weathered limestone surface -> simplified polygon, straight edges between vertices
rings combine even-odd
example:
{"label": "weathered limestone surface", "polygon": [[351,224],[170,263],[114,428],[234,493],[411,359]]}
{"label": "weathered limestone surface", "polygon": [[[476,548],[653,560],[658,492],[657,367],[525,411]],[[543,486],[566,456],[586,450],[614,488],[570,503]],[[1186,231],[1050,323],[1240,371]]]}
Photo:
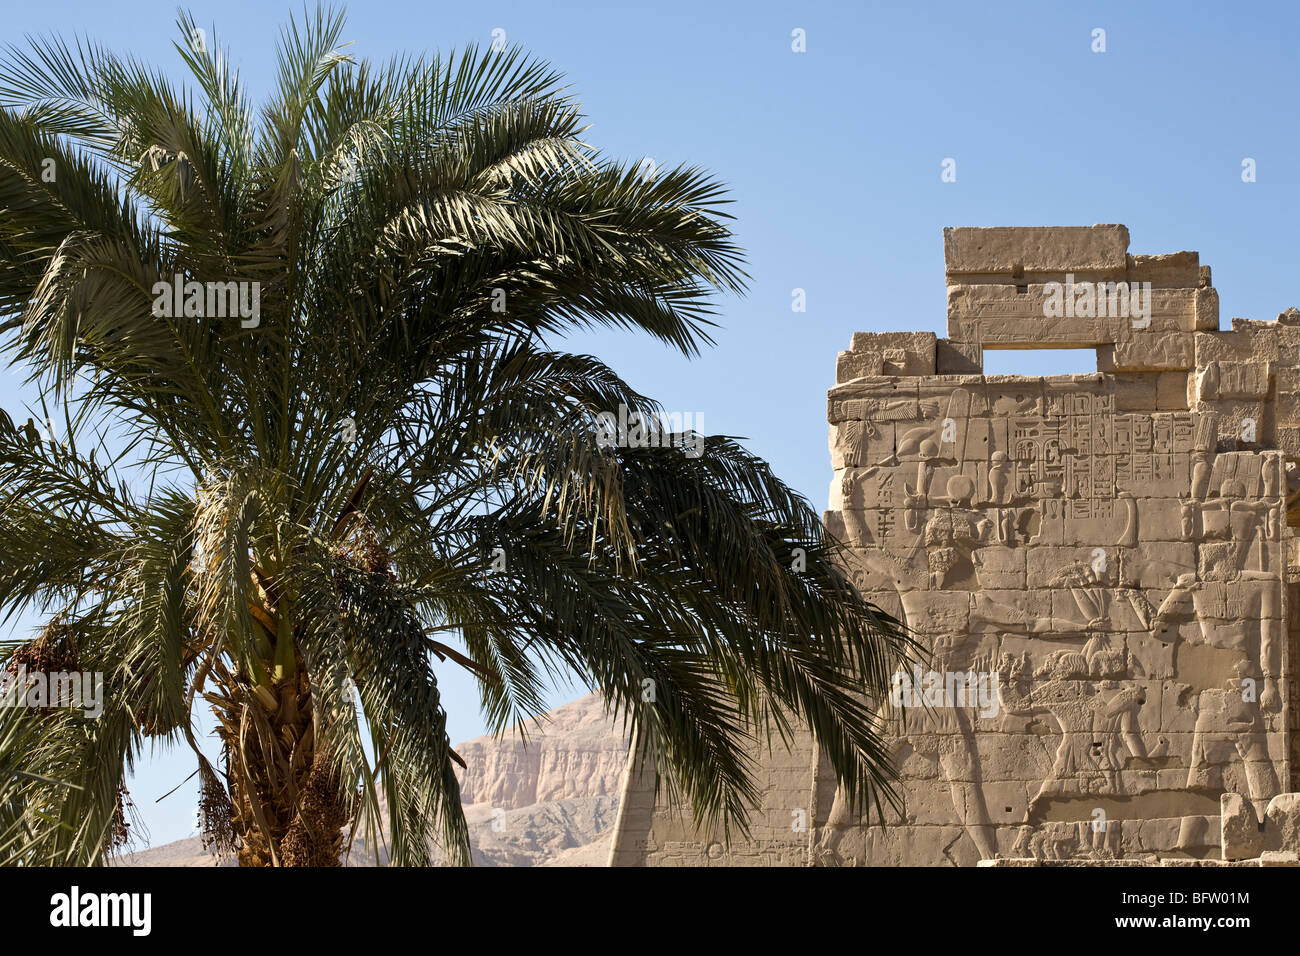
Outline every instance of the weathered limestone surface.
{"label": "weathered limestone surface", "polygon": [[[1288,863],[1300,852],[1300,803],[1291,663],[1299,635],[1296,540],[1287,511],[1300,477],[1300,313],[1292,309],[1270,322],[1234,319],[1230,331],[1219,331],[1218,296],[1196,253],[1132,256],[1125,226],[947,230],[944,234],[948,290],[948,335],[858,332],[840,358],[827,405],[834,480],[825,524],[850,545],[846,571],[872,602],[905,619],[927,646],[930,659],[898,682],[898,700],[878,702],[894,729],[890,741],[907,800],[904,811],[874,825],[846,804],[813,740],[806,736],[789,753],[759,754],[763,792],[752,839],[726,845],[654,796],[646,775],[630,772],[610,861],[616,864],[950,865],[1102,862],[1118,864],[1245,860],[1256,866]],[[1095,347],[1099,373],[1040,378],[982,375],[984,349]]]}
{"label": "weathered limestone surface", "polygon": [[609,859],[610,866],[802,866],[807,860],[816,748],[810,733],[800,733],[790,749],[755,750],[762,767],[760,800],[751,813],[749,840],[725,839],[723,834],[695,826],[689,809],[670,806],[655,796],[652,776],[629,758],[626,786]]}

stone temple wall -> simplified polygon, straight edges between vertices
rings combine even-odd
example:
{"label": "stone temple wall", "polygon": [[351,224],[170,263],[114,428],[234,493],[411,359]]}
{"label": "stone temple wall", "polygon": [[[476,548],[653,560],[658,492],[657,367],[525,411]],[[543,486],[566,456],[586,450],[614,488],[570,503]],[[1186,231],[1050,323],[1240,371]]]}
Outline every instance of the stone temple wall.
{"label": "stone temple wall", "polygon": [[[686,813],[656,797],[646,775],[630,772],[611,859],[613,865],[968,865],[997,860],[1142,862],[1208,860],[1289,849],[1300,837],[1292,660],[1297,656],[1296,546],[1286,509],[1300,482],[1300,313],[1290,309],[1275,321],[1232,320],[1231,331],[1219,331],[1218,296],[1196,253],[1131,256],[1125,226],[944,230],[949,333],[858,333],[840,357],[828,407],[834,480],[825,524],[852,547],[847,570],[868,599],[908,622],[931,656],[899,681],[887,711],[907,806],[881,826],[847,811],[830,768],[806,733],[788,752],[758,754],[763,794],[748,841],[699,832]],[[1098,373],[1047,377],[982,375],[983,350],[992,348],[1094,348]]]}

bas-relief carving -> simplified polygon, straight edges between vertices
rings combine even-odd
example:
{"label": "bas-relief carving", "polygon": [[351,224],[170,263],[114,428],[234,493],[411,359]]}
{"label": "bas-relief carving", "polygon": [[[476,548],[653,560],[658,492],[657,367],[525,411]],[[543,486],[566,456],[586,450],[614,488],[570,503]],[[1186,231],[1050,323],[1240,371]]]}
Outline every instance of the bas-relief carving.
{"label": "bas-relief carving", "polygon": [[[846,478],[849,543],[858,547],[855,582],[866,591],[892,586],[908,624],[929,647],[933,671],[997,673],[1002,713],[991,721],[972,708],[944,707],[907,715],[894,744],[936,758],[940,774],[922,786],[947,788],[955,823],[979,860],[999,856],[998,828],[1013,825],[1015,843],[1056,858],[1072,845],[1084,854],[1121,852],[1098,832],[1084,841],[1034,835],[1033,823],[1052,800],[1175,790],[1222,790],[1226,778],[1239,779],[1260,813],[1280,788],[1266,742],[1266,714],[1276,711],[1284,577],[1280,547],[1284,523],[1282,460],[1277,454],[1216,452],[1196,414],[1117,413],[1106,382],[1085,389],[1029,380],[1021,389],[985,385],[985,402],[972,401],[970,387],[954,389],[941,421],[917,425],[898,420],[900,439],[891,453]],[[1172,698],[1148,679],[1136,680],[1128,648],[1130,634],[1173,646],[1204,644],[1233,654],[1237,666],[1217,685]],[[864,840],[866,826],[836,793],[813,842],[816,863],[902,862],[872,857],[890,842]],[[1137,500],[1155,494],[1178,512],[1178,535],[1196,546],[1196,567],[1188,571],[1144,552]],[[1009,592],[984,579],[984,566],[1007,566],[1006,552],[1042,544],[1075,552],[1041,588]],[[1025,736],[1054,750],[1046,772],[982,756],[977,737]],[[993,822],[984,790],[999,781],[1020,781],[1029,791],[1023,820]],[[973,454],[969,434],[1000,434],[989,426],[999,411],[1008,412],[1005,447],[987,441]],[[1181,700],[1182,714],[1163,712],[1164,700]],[[854,515],[853,506],[869,497],[873,507]],[[1093,821],[1080,802],[1081,825]],[[1257,697],[1242,690],[1255,680]],[[1179,685],[1176,667],[1166,681]],[[891,829],[907,830],[906,817]]]}

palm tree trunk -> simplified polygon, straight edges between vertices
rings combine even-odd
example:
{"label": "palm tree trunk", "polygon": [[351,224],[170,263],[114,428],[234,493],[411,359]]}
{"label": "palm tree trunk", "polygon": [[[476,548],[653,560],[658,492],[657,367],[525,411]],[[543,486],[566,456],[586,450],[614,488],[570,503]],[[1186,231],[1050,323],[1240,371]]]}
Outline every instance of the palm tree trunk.
{"label": "palm tree trunk", "polygon": [[326,756],[315,751],[310,691],[306,672],[299,666],[296,677],[282,682],[276,695],[233,688],[226,700],[240,702],[231,707],[222,707],[220,734],[224,740],[232,803],[232,827],[239,841],[237,853],[240,866],[339,866],[347,809]]}

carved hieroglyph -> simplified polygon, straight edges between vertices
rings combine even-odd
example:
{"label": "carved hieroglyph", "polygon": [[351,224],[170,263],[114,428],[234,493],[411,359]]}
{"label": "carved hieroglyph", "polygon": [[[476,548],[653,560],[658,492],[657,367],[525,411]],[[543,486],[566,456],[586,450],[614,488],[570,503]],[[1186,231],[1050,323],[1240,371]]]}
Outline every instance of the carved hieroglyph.
{"label": "carved hieroglyph", "polygon": [[[1008,858],[1116,860],[1219,856],[1223,794],[1235,794],[1234,820],[1264,820],[1272,798],[1297,788],[1292,778],[1290,661],[1296,628],[1288,566],[1298,564],[1287,508],[1300,451],[1300,316],[1292,309],[1273,322],[1233,320],[1231,331],[1218,331],[1218,297],[1195,253],[1133,257],[1123,225],[1087,228],[945,229],[949,333],[858,333],[840,360],[828,407],[834,477],[826,526],[852,546],[847,570],[868,599],[906,621],[929,651],[930,658],[899,682],[899,700],[879,703],[893,721],[892,750],[906,799],[905,812],[872,826],[840,799],[832,772],[807,734],[788,752],[758,754],[762,794],[749,839],[729,843],[695,828],[686,812],[657,803],[644,775],[630,772],[612,860],[613,864],[962,865]],[[981,375],[984,348],[1096,348],[1099,373],[1045,378]]]}

